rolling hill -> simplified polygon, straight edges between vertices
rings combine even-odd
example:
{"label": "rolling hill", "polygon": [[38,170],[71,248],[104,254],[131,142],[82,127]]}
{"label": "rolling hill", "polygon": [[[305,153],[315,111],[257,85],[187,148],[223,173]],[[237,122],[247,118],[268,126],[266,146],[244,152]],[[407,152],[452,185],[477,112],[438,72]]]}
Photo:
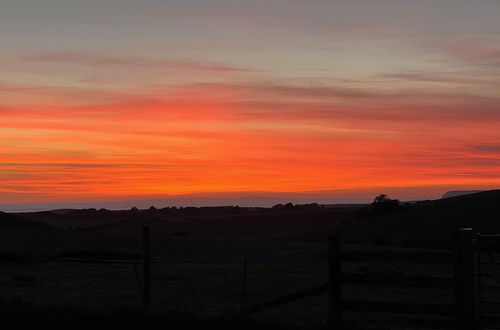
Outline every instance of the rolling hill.
{"label": "rolling hill", "polygon": [[9,228],[22,229],[53,229],[52,227],[44,223],[35,221],[28,220],[22,217],[6,213],[0,211],[0,228],[5,229]]}
{"label": "rolling hill", "polygon": [[399,209],[376,216],[360,212],[361,206],[346,208],[295,207],[288,209],[220,207],[198,208],[170,208],[162,209],[113,211],[89,209],[85,210],[71,210],[62,213],[52,212],[23,213],[21,217],[0,212],[0,227],[23,228],[50,228],[42,222],[62,229],[71,228],[73,233],[85,236],[104,235],[111,237],[134,237],[139,235],[141,226],[148,225],[155,237],[164,238],[235,240],[267,240],[297,242],[323,242],[328,234],[338,234],[344,243],[387,245],[398,245],[418,247],[450,247],[452,234],[462,227],[473,227],[478,231],[484,233],[500,233],[500,190],[491,190],[477,193],[426,201],[405,204]]}
{"label": "rolling hill", "polygon": [[429,201],[419,202],[406,206],[401,209],[385,214],[352,221],[337,228],[337,232],[345,241],[358,242],[364,242],[377,239],[380,243],[388,244],[405,245],[448,245],[452,233],[463,227],[473,227],[476,231],[484,233],[500,233],[500,189]]}

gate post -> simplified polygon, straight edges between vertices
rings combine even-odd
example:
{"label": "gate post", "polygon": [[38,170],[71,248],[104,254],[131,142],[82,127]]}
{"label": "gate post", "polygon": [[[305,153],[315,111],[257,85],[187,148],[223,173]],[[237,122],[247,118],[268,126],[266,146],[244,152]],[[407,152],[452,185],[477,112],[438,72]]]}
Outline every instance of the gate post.
{"label": "gate post", "polygon": [[151,277],[150,254],[150,243],[149,226],[142,226],[143,254],[143,291],[142,302],[144,310],[148,310],[150,306],[151,300]]}
{"label": "gate post", "polygon": [[334,330],[341,329],[342,311],[341,303],[342,301],[341,278],[341,253],[339,241],[337,236],[330,235],[328,238],[328,267],[329,271],[328,286],[328,326],[329,330]]}
{"label": "gate post", "polygon": [[242,285],[241,300],[241,304],[240,317],[244,318],[245,320],[247,317],[247,296],[246,298],[247,292],[247,286],[248,266],[248,257],[247,253],[245,253],[243,263],[243,278]]}
{"label": "gate post", "polygon": [[472,228],[461,228],[458,237],[457,252],[455,270],[455,274],[457,281],[456,295],[457,303],[457,320],[458,324],[462,330],[477,330],[479,322],[478,285],[476,278],[476,273],[475,242],[474,232]]}

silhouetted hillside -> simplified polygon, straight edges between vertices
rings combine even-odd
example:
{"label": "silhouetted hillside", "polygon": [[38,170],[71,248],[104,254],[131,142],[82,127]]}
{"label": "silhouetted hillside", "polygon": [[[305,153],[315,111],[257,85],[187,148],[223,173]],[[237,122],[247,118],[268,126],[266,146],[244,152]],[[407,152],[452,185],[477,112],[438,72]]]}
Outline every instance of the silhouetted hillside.
{"label": "silhouetted hillside", "polygon": [[500,189],[465,195],[442,199],[415,203],[407,205],[399,210],[390,213],[349,222],[338,228],[338,233],[346,242],[405,245],[416,246],[449,246],[452,233],[462,227],[472,227],[483,233],[500,233]]}
{"label": "silhouetted hillside", "polygon": [[140,225],[148,225],[156,235],[183,237],[203,237],[236,239],[240,238],[251,239],[282,239],[302,241],[310,241],[309,232],[314,231],[321,234],[312,236],[314,241],[324,240],[327,233],[333,231],[341,222],[350,220],[356,213],[359,207],[354,208],[332,209],[321,208],[315,209],[267,209],[245,210],[224,214],[218,213],[213,210],[194,209],[181,213],[162,214],[160,211],[156,211],[156,216],[148,217],[145,211],[135,217],[130,217],[120,222],[95,226],[84,229],[86,232],[115,235],[132,235],[137,233]]}
{"label": "silhouetted hillside", "polygon": [[112,210],[91,208],[85,209],[61,210],[35,212],[19,213],[20,216],[33,221],[42,222],[61,229],[80,229],[94,227],[109,227],[115,224],[132,221],[177,221],[208,216],[235,215],[260,212],[264,209],[256,208],[244,208],[228,206],[222,207],[169,207],[158,209],[154,208],[142,209],[133,208],[128,210]]}
{"label": "silhouetted hillside", "polygon": [[[63,229],[68,229],[82,233],[114,235],[137,235],[142,225],[149,225],[154,234],[169,237],[203,237],[236,239],[240,238],[267,239],[280,239],[304,241],[315,241],[324,240],[327,233],[332,231],[342,222],[349,221],[362,206],[357,205],[348,207],[324,208],[316,204],[296,205],[289,204],[283,205],[279,204],[272,208],[218,207],[190,207],[178,208],[174,207],[158,209],[154,208],[140,210],[136,209],[113,211],[102,209],[98,210],[94,209],[72,210],[64,213],[44,212],[22,213],[22,216],[33,221],[39,221]],[[311,230],[314,234],[310,235]]]}
{"label": "silhouetted hillside", "polygon": [[44,223],[33,221],[28,220],[18,216],[2,212],[0,212],[0,228],[5,228],[28,229],[51,229],[53,228]]}
{"label": "silhouetted hillside", "polygon": [[442,197],[442,198],[446,198],[459,196],[464,195],[478,193],[483,191],[481,190],[468,190],[466,191],[449,191],[445,193]]}
{"label": "silhouetted hillside", "polygon": [[[478,231],[485,233],[500,233],[500,189],[442,199],[404,204],[381,214],[367,211],[360,206],[341,208],[325,208],[317,206],[278,205],[273,208],[214,207],[198,208],[194,207],[112,211],[101,209],[70,210],[61,213],[41,212],[21,214],[29,220],[44,222],[63,229],[71,228],[72,232],[86,236],[105,235],[116,237],[134,237],[139,234],[141,225],[149,225],[155,237],[174,238],[178,240],[193,239],[259,239],[302,242],[323,242],[328,234],[338,234],[345,243],[352,243],[386,245],[398,245],[422,247],[449,247],[451,234],[461,227],[473,227]],[[18,227],[28,222],[13,221]]]}

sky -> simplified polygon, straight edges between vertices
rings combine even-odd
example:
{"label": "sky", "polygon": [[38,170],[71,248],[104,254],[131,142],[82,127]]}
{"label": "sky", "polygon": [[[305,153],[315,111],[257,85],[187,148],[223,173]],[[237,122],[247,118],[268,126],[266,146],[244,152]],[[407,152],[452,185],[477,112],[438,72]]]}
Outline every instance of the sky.
{"label": "sky", "polygon": [[368,199],[382,192],[398,198],[436,198],[448,190],[500,188],[500,1],[496,0],[169,0],[15,0],[0,4],[0,201],[4,204],[110,201],[185,196],[306,196],[325,200]]}

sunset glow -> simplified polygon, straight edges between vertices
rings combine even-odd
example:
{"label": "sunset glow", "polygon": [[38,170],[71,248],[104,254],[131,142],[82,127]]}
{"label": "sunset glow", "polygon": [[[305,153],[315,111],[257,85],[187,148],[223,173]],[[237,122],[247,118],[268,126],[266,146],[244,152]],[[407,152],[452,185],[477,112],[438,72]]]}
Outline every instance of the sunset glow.
{"label": "sunset glow", "polygon": [[368,198],[373,190],[398,191],[398,198],[433,197],[451,189],[492,189],[500,187],[500,24],[500,1],[313,1],[291,0],[238,2],[224,1],[51,1],[12,1],[0,10],[0,71],[0,197],[3,203],[23,203],[110,200],[207,193],[312,193],[326,197],[338,191],[351,191],[351,197]]}

